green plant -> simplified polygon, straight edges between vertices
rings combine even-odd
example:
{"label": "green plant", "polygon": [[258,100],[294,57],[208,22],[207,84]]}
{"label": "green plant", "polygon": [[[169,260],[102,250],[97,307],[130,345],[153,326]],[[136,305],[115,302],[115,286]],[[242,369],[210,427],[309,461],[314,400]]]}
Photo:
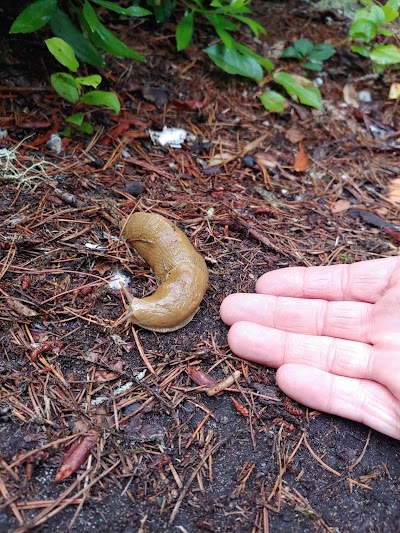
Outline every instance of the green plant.
{"label": "green plant", "polygon": [[186,8],[184,14],[176,28],[176,38],[177,50],[181,51],[189,45],[193,36],[195,18],[204,17],[213,27],[220,41],[203,50],[212,60],[218,66],[227,73],[248,77],[257,81],[261,81],[264,75],[263,70],[269,71],[273,69],[273,64],[269,59],[257,54],[247,46],[240,43],[231,34],[239,29],[238,24],[242,23],[250,27],[255,37],[267,33],[262,25],[250,18],[251,11],[249,7],[251,0],[213,0],[208,7],[204,5],[203,0],[194,0],[190,2],[182,0]]}
{"label": "green plant", "polygon": [[332,57],[335,53],[335,48],[330,43],[324,42],[314,44],[307,39],[298,39],[290,46],[285,49],[281,56],[283,58],[293,58],[299,60],[304,68],[314,71],[321,71],[323,67],[322,62]]}
{"label": "green plant", "polygon": [[371,0],[360,0],[365,7],[356,11],[354,16],[354,20],[349,29],[349,35],[352,41],[351,50],[363,56],[371,59],[377,71],[382,71],[385,66],[390,66],[400,64],[400,48],[391,42],[387,43],[386,39],[394,37],[394,32],[386,26],[399,18],[399,14],[400,0],[389,0],[383,5],[378,5]]}
{"label": "green plant", "polygon": [[[69,102],[74,103],[81,103],[89,105],[101,106],[105,106],[111,109],[118,114],[120,111],[120,103],[116,94],[109,91],[96,90],[102,80],[101,76],[96,74],[83,77],[75,76],[66,72],[57,72],[51,75],[51,83],[55,91],[63,98]],[[79,64],[76,58],[74,51],[70,45],[62,39],[57,37],[46,39],[45,42],[46,46],[57,61],[67,68],[71,72],[76,73],[79,68]],[[90,123],[84,121],[84,114],[80,112],[66,118],[67,122],[75,125],[79,131],[87,133],[92,133],[93,129]],[[95,89],[85,92],[85,87],[91,87]],[[66,130],[63,134],[67,134],[70,130]]]}
{"label": "green plant", "polygon": [[[273,71],[275,67],[271,60],[257,53],[248,46],[237,41],[234,36],[243,24],[250,28],[255,38],[267,32],[262,25],[251,18],[250,0],[153,0],[147,0],[147,5],[152,11],[158,23],[166,21],[178,6],[184,6],[184,13],[176,27],[176,40],[177,50],[181,51],[189,45],[192,39],[195,27],[195,20],[202,19],[206,21],[214,28],[218,40],[203,50],[216,65],[229,74],[243,76],[261,83],[267,73]],[[100,50],[121,58],[129,58],[143,61],[144,57],[128,46],[109,30],[101,21],[96,11],[99,6],[126,17],[140,17],[148,15],[152,12],[135,4],[130,7],[120,7],[117,1],[101,0],[66,0],[62,3],[64,10],[59,7],[61,0],[34,0],[17,18],[10,29],[10,33],[25,33],[39,30],[48,24],[56,38],[60,39],[71,47],[75,55],[85,62],[98,68],[106,65]],[[75,77],[68,73],[55,73],[50,80],[58,94],[69,101],[104,105],[107,100],[105,95],[100,96],[101,90],[84,93],[83,86],[90,86],[95,89],[100,82],[97,76]],[[275,71],[272,77],[274,82],[284,88],[291,98],[304,104],[321,109],[322,99],[319,91],[309,80],[283,72]],[[286,100],[279,92],[267,91],[260,96],[262,102],[269,111],[281,111],[285,108]],[[318,50],[316,44],[311,54],[302,54],[317,66],[317,57],[321,62],[326,55],[326,50]],[[68,119],[81,129],[86,127],[79,114]],[[72,73],[77,66],[68,55],[67,63],[63,63]],[[58,61],[62,57],[65,62],[65,45],[57,53]]]}
{"label": "green plant", "polygon": [[[100,52],[100,50],[119,58],[129,58],[144,61],[144,57],[124,43],[101,22],[92,4],[104,7],[124,17],[143,17],[152,13],[148,10],[136,5],[126,8],[119,6],[117,2],[105,0],[84,0],[79,3],[80,7],[73,1],[64,2],[67,10],[60,9],[58,0],[35,0],[22,11],[10,28],[10,33],[30,33],[49,25],[54,35],[62,39],[70,45],[78,57],[87,64],[97,67],[105,67],[106,63]],[[78,21],[79,27],[74,24],[73,19]]]}
{"label": "green plant", "polygon": [[[240,43],[234,38],[233,33],[239,29],[239,23],[245,24],[250,27],[255,37],[259,37],[260,34],[266,34],[266,30],[257,22],[248,16],[251,12],[249,5],[252,0],[213,0],[206,8],[202,0],[194,0],[190,3],[186,0],[182,0],[186,8],[184,14],[176,28],[176,40],[178,52],[190,44],[193,35],[195,18],[203,17],[213,26],[220,41],[208,47],[204,51],[214,63],[227,73],[247,77],[259,82],[263,80],[265,72],[274,71],[274,65],[271,60],[256,53],[250,48]],[[320,91],[304,78],[293,76],[284,72],[276,71],[273,75],[273,81],[284,88],[292,99],[297,100],[304,104],[320,109],[323,105]],[[270,111],[280,112],[285,109],[286,99],[283,95],[275,91],[270,90],[263,93],[260,98],[264,106]],[[326,45],[326,49],[314,50],[313,61],[318,57],[320,62],[328,57],[327,48],[331,45]],[[335,52],[329,47],[329,57]]]}

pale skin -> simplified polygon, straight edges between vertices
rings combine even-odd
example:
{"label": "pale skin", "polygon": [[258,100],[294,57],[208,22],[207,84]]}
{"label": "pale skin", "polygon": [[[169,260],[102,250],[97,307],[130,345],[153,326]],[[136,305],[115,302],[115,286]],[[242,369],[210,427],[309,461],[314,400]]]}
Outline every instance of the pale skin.
{"label": "pale skin", "polygon": [[277,368],[277,385],[290,397],[314,409],[360,422],[384,434],[400,440],[400,256],[350,264],[315,267],[294,267],[268,272],[259,278],[256,285],[256,294],[245,293],[231,294],[222,303],[220,311],[223,321],[230,326],[228,341],[233,352],[248,360]]}

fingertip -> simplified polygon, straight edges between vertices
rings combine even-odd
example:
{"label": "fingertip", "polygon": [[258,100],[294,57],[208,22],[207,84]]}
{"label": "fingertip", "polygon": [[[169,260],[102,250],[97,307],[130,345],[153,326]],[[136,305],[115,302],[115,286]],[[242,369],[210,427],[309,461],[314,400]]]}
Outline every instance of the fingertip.
{"label": "fingertip", "polygon": [[231,294],[225,297],[220,306],[220,316],[224,323],[230,326],[234,323],[233,310],[235,309],[237,296],[236,294]]}
{"label": "fingertip", "polygon": [[243,334],[242,322],[235,322],[230,328],[228,332],[228,343],[231,351],[240,356],[242,352],[241,348],[242,342],[242,332]]}

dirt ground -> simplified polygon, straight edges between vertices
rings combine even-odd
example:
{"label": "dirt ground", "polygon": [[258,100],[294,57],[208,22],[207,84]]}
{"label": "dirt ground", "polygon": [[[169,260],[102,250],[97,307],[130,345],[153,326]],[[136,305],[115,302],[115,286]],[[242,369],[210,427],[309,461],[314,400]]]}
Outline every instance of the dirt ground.
{"label": "dirt ground", "polygon": [[[353,422],[312,411],[291,401],[276,387],[273,370],[241,361],[227,347],[227,329],[217,314],[223,297],[233,291],[253,291],[257,276],[270,269],[299,265],[327,265],[395,255],[399,252],[400,113],[396,101],[386,98],[395,74],[372,75],[369,64],[342,46],[318,76],[325,104],[321,112],[291,103],[282,115],[268,114],[258,99],[263,87],[219,72],[200,50],[211,41],[212,32],[206,27],[183,55],[175,52],[172,22],[156,28],[144,21],[122,24],[112,18],[110,25],[149,59],[145,64],[111,59],[112,70],[102,72],[106,86],[119,94],[124,107],[119,117],[106,110],[94,110],[86,117],[96,130],[92,136],[74,132],[57,154],[45,143],[65,125],[65,118],[82,108],[64,103],[49,88],[48,75],[58,69],[39,40],[5,36],[3,25],[0,84],[0,129],[9,132],[0,142],[0,283],[0,531],[148,532],[166,531],[199,532],[396,532],[400,530],[400,450],[398,442]],[[211,281],[199,311],[187,327],[165,335],[112,323],[123,313],[123,296],[109,283],[118,275],[128,276],[132,292],[139,296],[153,291],[156,282],[146,264],[120,240],[120,221],[133,210],[148,210],[168,217],[183,229],[207,262]],[[267,27],[268,35],[256,43],[259,52],[271,57],[278,48],[301,36],[316,42],[329,39],[338,46],[346,36],[347,21],[336,12],[310,13],[306,4],[257,2],[253,6],[256,18]],[[181,148],[159,147],[150,141],[148,129],[159,130],[165,125],[183,128],[191,135]],[[200,385],[206,377],[219,382],[240,370],[240,377],[219,395],[209,396]],[[307,154],[305,170],[296,173],[293,163],[302,143]],[[298,62],[274,62],[294,73],[303,74]],[[371,97],[357,100],[360,90]]]}

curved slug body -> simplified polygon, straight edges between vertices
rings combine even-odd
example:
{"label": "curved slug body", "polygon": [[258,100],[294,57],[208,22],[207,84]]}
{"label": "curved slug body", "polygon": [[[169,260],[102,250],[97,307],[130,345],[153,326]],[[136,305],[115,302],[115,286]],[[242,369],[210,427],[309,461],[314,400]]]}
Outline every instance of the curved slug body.
{"label": "curved slug body", "polygon": [[159,285],[155,292],[146,298],[134,298],[126,292],[129,304],[122,318],[147,329],[158,332],[167,332],[174,331],[184,326],[191,320],[198,309],[208,285],[208,270],[204,260],[196,251],[186,235],[170,221],[160,215],[149,213],[139,212],[131,215],[124,226],[123,235],[127,242],[149,265],[153,271]]}

